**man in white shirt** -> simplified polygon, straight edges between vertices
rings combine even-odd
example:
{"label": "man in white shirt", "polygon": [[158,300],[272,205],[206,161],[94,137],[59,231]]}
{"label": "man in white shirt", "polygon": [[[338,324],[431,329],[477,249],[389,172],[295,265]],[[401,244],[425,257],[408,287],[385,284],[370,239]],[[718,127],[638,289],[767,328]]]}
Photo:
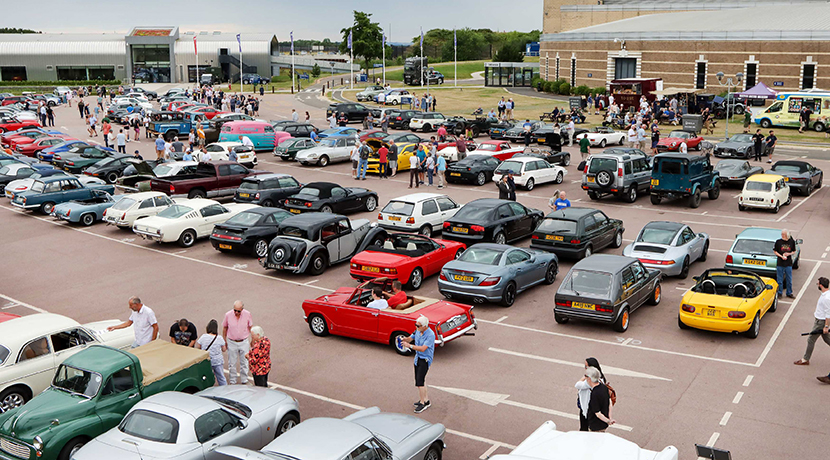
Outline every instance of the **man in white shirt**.
{"label": "man in white shirt", "polygon": [[137,296],[133,296],[128,301],[129,308],[132,312],[128,320],[118,325],[107,327],[108,331],[126,328],[132,326],[134,327],[135,340],[131,347],[134,348],[144,345],[158,338],[159,333],[159,329],[155,315],[152,309],[142,304],[141,300]]}
{"label": "man in white shirt", "polygon": [[380,310],[388,309],[388,303],[383,295],[382,288],[376,285],[372,290],[373,301],[367,304],[367,308],[372,308]]}
{"label": "man in white shirt", "polygon": [[816,342],[819,336],[830,346],[830,280],[825,277],[820,277],[817,281],[817,287],[821,293],[817,305],[814,315],[815,321],[808,338],[806,350],[802,359],[794,362],[795,365],[809,365],[810,359]]}
{"label": "man in white shirt", "polygon": [[294,108],[293,110],[292,108],[292,120],[293,122],[297,122],[299,119],[299,115]]}
{"label": "man in white shirt", "polygon": [[335,128],[337,125],[337,119],[334,113],[331,113],[333,114],[326,119],[328,120],[331,129]]}
{"label": "man in white shirt", "polygon": [[254,148],[254,144],[251,139],[247,136],[242,136],[241,139],[242,144],[245,146],[250,146],[248,147]]}
{"label": "man in white shirt", "polygon": [[687,154],[688,152],[687,143],[686,145],[685,141],[681,141],[681,143],[679,147],[679,153],[683,154]]}
{"label": "man in white shirt", "polygon": [[632,124],[629,129],[627,134],[627,138],[629,146],[629,147],[634,148],[638,147],[637,146],[638,141],[637,132],[635,126]]}
{"label": "man in white shirt", "polygon": [[573,141],[575,130],[575,124],[573,120],[574,119],[571,119],[568,124],[567,131],[568,129],[569,141],[569,146],[573,146]]}

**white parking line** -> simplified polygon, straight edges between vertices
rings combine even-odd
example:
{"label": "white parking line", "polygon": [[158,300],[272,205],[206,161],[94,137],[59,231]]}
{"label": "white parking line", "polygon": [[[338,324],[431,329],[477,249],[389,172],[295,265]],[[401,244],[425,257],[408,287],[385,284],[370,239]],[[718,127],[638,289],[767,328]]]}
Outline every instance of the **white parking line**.
{"label": "white parking line", "polygon": [[815,195],[816,194],[812,194],[808,196],[801,200],[786,213],[782,216],[777,219],[776,222],[780,222],[786,218],[799,207],[805,202]]}
{"label": "white parking line", "polygon": [[[584,362],[571,362],[558,359],[506,350],[491,347],[489,350],[497,353],[547,362],[580,368],[584,367]],[[641,378],[654,380],[671,381],[671,379],[626,369],[609,366],[602,366],[605,374],[627,377]],[[630,338],[621,344],[626,345],[634,339]]]}
{"label": "white parking line", "polygon": [[726,412],[725,412],[719,424],[721,426],[726,426],[732,414],[733,413],[728,411]]}
{"label": "white parking line", "polygon": [[[691,224],[708,225],[726,227],[731,227],[744,229],[751,228],[754,226],[739,225],[731,224],[722,224],[707,222],[692,221],[684,220],[683,223]],[[771,222],[768,220],[764,220],[764,222]],[[757,219],[746,219],[749,220],[759,220]],[[709,217],[715,217],[714,215]],[[719,217],[724,217],[722,216],[716,216]]]}
{"label": "white parking line", "polygon": [[488,458],[492,454],[501,446],[494,444],[478,458],[481,460],[484,460]]}
{"label": "white parking line", "polygon": [[747,387],[749,386],[754,377],[753,375],[748,375],[743,383],[743,385],[741,386]]}
{"label": "white parking line", "polygon": [[504,320],[508,318],[508,316],[502,316],[502,317],[495,321],[493,322],[495,323],[499,323]]}
{"label": "white parking line", "polygon": [[21,306],[32,310],[39,313],[48,313],[47,311],[37,307],[31,305],[22,301],[17,300],[2,294],[0,294],[0,298],[4,299],[15,304],[14,306]]}
{"label": "white parking line", "polygon": [[738,404],[741,400],[744,394],[745,393],[740,391],[738,392],[737,392],[732,402],[734,404]]}

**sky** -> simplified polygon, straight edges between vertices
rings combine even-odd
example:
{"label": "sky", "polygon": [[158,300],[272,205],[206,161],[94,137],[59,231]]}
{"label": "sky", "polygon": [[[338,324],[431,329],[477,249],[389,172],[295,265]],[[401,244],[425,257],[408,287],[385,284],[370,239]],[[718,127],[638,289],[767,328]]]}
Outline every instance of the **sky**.
{"label": "sky", "polygon": [[293,30],[295,39],[311,39],[339,41],[341,29],[351,25],[354,10],[371,13],[373,22],[379,22],[386,31],[390,42],[409,42],[418,35],[421,27],[426,31],[433,28],[488,28],[501,31],[511,30],[528,31],[541,28],[543,0],[450,0],[387,1],[367,0],[338,1],[326,0],[309,1],[261,0],[257,2],[214,0],[181,1],[177,0],[97,0],[39,0],[36,8],[49,14],[32,14],[31,6],[26,2],[4,2],[2,27],[28,28],[49,33],[127,33],[133,26],[179,26],[181,31],[217,31],[239,33],[273,33],[282,41],[288,40],[289,32]]}

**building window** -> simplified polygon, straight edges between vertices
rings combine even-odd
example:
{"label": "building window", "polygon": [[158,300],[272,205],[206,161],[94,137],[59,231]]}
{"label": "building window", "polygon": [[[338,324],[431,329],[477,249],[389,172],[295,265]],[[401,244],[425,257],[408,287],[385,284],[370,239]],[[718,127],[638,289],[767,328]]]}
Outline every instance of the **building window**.
{"label": "building window", "polygon": [[27,80],[27,74],[26,67],[20,66],[2,66],[0,69],[0,80],[5,81],[23,81]]}
{"label": "building window", "polygon": [[814,88],[815,72],[815,63],[803,63],[802,66],[802,80],[801,89],[805,90]]}
{"label": "building window", "polygon": [[757,84],[757,72],[758,62],[746,62],[745,83],[745,88],[749,89],[753,87]]}
{"label": "building window", "polygon": [[57,80],[72,80],[76,81],[97,80],[114,80],[115,76],[114,67],[108,66],[57,66]]}
{"label": "building window", "polygon": [[695,89],[704,89],[706,86],[707,69],[708,63],[704,61],[696,63],[696,68]]}
{"label": "building window", "polygon": [[161,83],[167,83],[171,82],[170,54],[170,49],[169,45],[131,45],[131,51],[133,70],[133,77],[135,81]]}
{"label": "building window", "polygon": [[571,87],[577,86],[576,85],[576,57],[572,57],[571,59],[570,78],[570,83]]}
{"label": "building window", "polygon": [[559,81],[560,77],[560,58],[557,53],[557,55],[555,59],[555,80]]}
{"label": "building window", "polygon": [[636,78],[636,70],[637,58],[615,58],[615,70],[614,79],[625,79]]}

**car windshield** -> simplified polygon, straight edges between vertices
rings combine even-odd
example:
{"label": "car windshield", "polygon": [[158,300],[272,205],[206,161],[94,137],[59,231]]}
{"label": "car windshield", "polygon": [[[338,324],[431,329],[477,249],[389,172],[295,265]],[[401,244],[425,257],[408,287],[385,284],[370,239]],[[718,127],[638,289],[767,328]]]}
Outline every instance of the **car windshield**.
{"label": "car windshield", "polygon": [[171,206],[160,212],[157,216],[163,218],[173,219],[178,218],[193,211],[193,209],[189,207],[181,205],[176,204]]}
{"label": "car windshield", "polygon": [[477,150],[486,151],[496,151],[497,149],[497,145],[493,144],[480,144],[477,148]]}
{"label": "car windshield", "polygon": [[767,182],[751,181],[747,181],[744,189],[747,191],[753,191],[770,192],[772,189],[772,183]]}
{"label": "car windshield", "polygon": [[236,413],[245,417],[246,418],[250,418],[253,414],[251,408],[241,403],[225,398],[214,396],[203,396],[207,399],[209,399]]}
{"label": "car windshield", "polygon": [[646,227],[638,237],[636,242],[642,242],[655,244],[670,245],[675,237],[677,230],[651,227],[652,228]]}
{"label": "car windshield", "polygon": [[537,230],[547,233],[570,234],[576,234],[577,221],[548,218],[545,218],[537,228]]}
{"label": "car windshield", "polygon": [[310,187],[304,187],[297,193],[299,194],[314,197],[319,197],[320,195],[320,191],[318,188]]}
{"label": "car windshield", "polygon": [[668,137],[671,138],[677,138],[686,139],[690,138],[690,134],[688,132],[682,131],[671,131]]}
{"label": "car windshield", "polygon": [[153,170],[153,172],[156,176],[161,177],[168,176],[174,169],[174,167],[170,165],[160,164],[162,165],[157,165]]}
{"label": "car windshield", "polygon": [[321,132],[320,134],[323,134],[328,136],[332,136],[337,134],[340,133],[340,129],[329,129]]}
{"label": "car windshield", "polygon": [[414,209],[414,205],[415,204],[401,201],[391,201],[383,208],[382,213],[400,215],[407,216],[411,216]]}
{"label": "car windshield", "polygon": [[310,240],[314,240],[314,238],[309,237],[308,230],[297,227],[290,226],[280,227],[280,234],[282,235],[300,238]]}
{"label": "car windshield", "polygon": [[680,175],[686,173],[688,170],[688,165],[685,161],[681,160],[670,160],[666,159],[655,164],[655,168],[657,164],[661,165],[660,170],[661,173],[671,175]]}
{"label": "car windshield", "polygon": [[259,186],[259,182],[255,181],[243,181],[240,185],[239,189],[246,190],[258,190]]}
{"label": "car windshield", "polygon": [[511,172],[515,174],[520,173],[522,170],[523,163],[519,161],[507,160],[502,163],[496,168],[495,173],[502,174],[506,173]]}
{"label": "car windshield", "polygon": [[482,223],[486,223],[492,219],[493,212],[493,208],[467,204],[456,213],[455,218]]}
{"label": "car windshield", "polygon": [[113,210],[126,210],[133,206],[137,201],[128,197],[124,197],[114,204],[112,207]]}
{"label": "car windshield", "polygon": [[616,160],[612,158],[593,158],[590,162],[588,173],[597,173],[604,170],[609,171],[615,171],[617,168]]}
{"label": "car windshield", "polygon": [[562,284],[561,288],[571,291],[578,295],[588,294],[605,298],[610,297],[610,290],[612,278],[610,274],[593,271],[579,270],[573,270]]}
{"label": "car windshield", "polygon": [[792,165],[777,165],[773,167],[771,171],[779,172],[796,173],[800,173],[802,172],[802,168],[798,166]]}
{"label": "car windshield", "polygon": [[112,158],[108,158],[99,161],[94,165],[97,167],[103,167],[108,166],[120,160]]}
{"label": "car windshield", "polygon": [[6,360],[10,354],[10,353],[9,349],[2,345],[0,345],[0,365],[2,365]]}
{"label": "car windshield", "polygon": [[258,222],[262,216],[261,214],[253,212],[243,212],[231,218],[226,222],[226,224],[243,226],[248,227],[252,226]]}
{"label": "car windshield", "polygon": [[471,247],[464,251],[464,252],[457,260],[464,262],[474,263],[486,265],[498,265],[504,252],[505,251],[489,248],[483,248]]}
{"label": "car windshield", "polygon": [[119,425],[118,429],[125,434],[150,441],[172,444],[176,443],[179,427],[178,421],[172,417],[154,412],[139,409],[131,412],[125,418]]}
{"label": "car windshield", "polygon": [[213,144],[206,146],[206,151],[209,152],[225,152],[225,148],[219,145]]}
{"label": "car windshield", "polygon": [[337,139],[322,139],[318,145],[326,147],[335,147],[337,142]]}
{"label": "car windshield", "polygon": [[758,254],[768,256],[774,256],[774,242],[761,240],[749,239],[738,239],[733,247],[732,252],[746,254]]}
{"label": "car windshield", "polygon": [[95,396],[100,388],[102,379],[100,374],[94,373],[84,370],[62,364],[58,369],[53,379],[52,387],[61,390],[84,396],[90,398]]}
{"label": "car windshield", "polygon": [[36,192],[43,192],[45,185],[43,182],[39,181],[35,181],[32,185],[30,189],[31,191]]}
{"label": "car windshield", "polygon": [[0,169],[0,175],[7,175],[9,172],[11,168],[9,166],[5,166],[1,168]]}
{"label": "car windshield", "polygon": [[722,160],[715,165],[715,170],[719,171],[723,170],[732,169],[740,166],[743,162],[739,160]]}
{"label": "car windshield", "polygon": [[746,134],[736,134],[738,135],[734,135],[729,138],[729,142],[748,143],[752,142],[752,135]]}

